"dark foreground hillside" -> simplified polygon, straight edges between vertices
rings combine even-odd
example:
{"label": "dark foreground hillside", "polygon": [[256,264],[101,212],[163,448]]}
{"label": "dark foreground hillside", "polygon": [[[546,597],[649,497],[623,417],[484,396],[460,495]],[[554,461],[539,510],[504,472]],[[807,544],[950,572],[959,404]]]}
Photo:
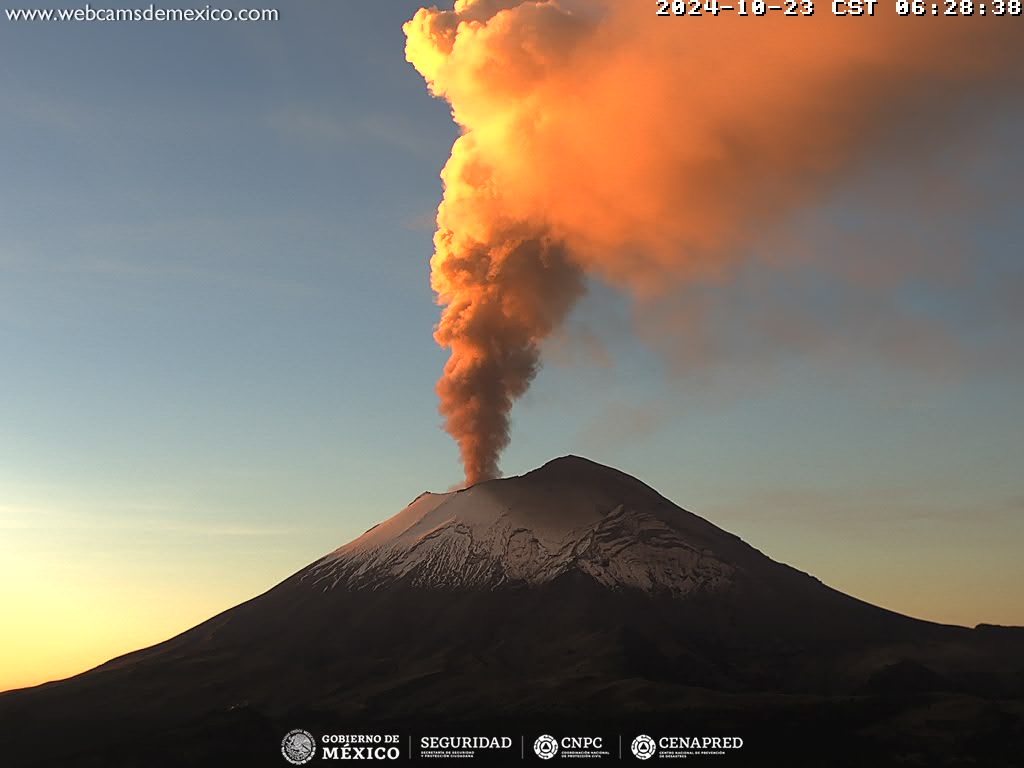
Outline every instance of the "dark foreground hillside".
{"label": "dark foreground hillside", "polygon": [[[526,741],[549,731],[607,734],[606,744],[638,734],[740,736],[744,747],[730,754],[693,758],[714,765],[923,765],[1020,766],[1024,752],[1024,629],[962,628],[922,622],[862,603],[761,554],[738,539],[674,505],[637,480],[602,466],[569,456],[525,475],[423,500],[271,590],[165,643],[128,655],[68,680],[0,695],[0,764],[18,766],[127,766],[286,765],[280,751],[282,735],[296,727],[316,733],[397,733],[406,747],[420,735],[502,733]],[[504,757],[520,762],[519,750]]]}

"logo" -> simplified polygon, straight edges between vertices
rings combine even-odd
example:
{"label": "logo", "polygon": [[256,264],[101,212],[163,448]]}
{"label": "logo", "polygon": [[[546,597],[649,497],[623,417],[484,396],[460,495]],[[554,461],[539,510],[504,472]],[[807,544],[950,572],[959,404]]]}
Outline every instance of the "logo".
{"label": "logo", "polygon": [[322,745],[320,754],[321,760],[398,760],[401,755],[399,734],[377,734],[323,734],[320,739]]}
{"label": "logo", "polygon": [[518,741],[509,736],[493,736],[480,735],[476,736],[426,736],[418,738],[418,754],[413,756],[417,759],[467,759],[495,755],[507,758],[513,754],[513,745],[517,747],[514,753],[518,758]]}
{"label": "logo", "polygon": [[308,732],[302,729],[294,729],[287,733],[282,742],[281,752],[284,757],[288,762],[294,765],[301,765],[307,763],[314,757],[316,749],[314,737]]}
{"label": "logo", "polygon": [[[742,737],[674,736],[661,736],[656,740],[658,758],[686,758],[692,756],[718,756],[725,755],[731,750],[737,750],[743,748],[743,741]],[[651,750],[652,754],[655,750],[652,740]],[[634,754],[636,754],[636,742],[634,742]],[[645,758],[637,753],[637,757]]]}
{"label": "logo", "polygon": [[653,738],[647,735],[641,734],[634,739],[631,745],[632,751],[635,757],[642,760],[646,760],[652,757],[656,752],[656,744]]}
{"label": "logo", "polygon": [[545,760],[553,758],[558,752],[558,744],[555,738],[550,735],[545,734],[537,738],[534,744],[534,748],[535,752],[540,758]]}

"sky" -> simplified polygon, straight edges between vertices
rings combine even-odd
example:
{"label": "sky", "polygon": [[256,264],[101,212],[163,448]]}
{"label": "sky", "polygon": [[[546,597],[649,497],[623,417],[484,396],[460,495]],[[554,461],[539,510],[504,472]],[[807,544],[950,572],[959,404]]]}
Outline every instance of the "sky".
{"label": "sky", "polygon": [[[261,592],[402,508],[423,490],[444,490],[461,479],[458,450],[442,427],[433,387],[447,357],[430,336],[439,315],[428,283],[434,219],[442,191],[438,175],[458,134],[446,103],[429,95],[420,76],[405,60],[402,27],[418,3],[315,3],[304,0],[282,7],[280,22],[260,24],[12,24],[0,18],[0,576],[0,690],[61,678],[172,635]],[[859,598],[924,619],[969,625],[981,622],[1024,625],[1024,518],[1022,369],[1024,258],[1022,111],[1013,102],[952,116],[944,140],[907,163],[906,146],[879,144],[880,160],[810,204],[760,244],[732,279],[692,285],[681,295],[644,307],[597,279],[544,350],[544,369],[515,410],[502,470],[515,475],[571,452],[618,467],[768,554]]]}

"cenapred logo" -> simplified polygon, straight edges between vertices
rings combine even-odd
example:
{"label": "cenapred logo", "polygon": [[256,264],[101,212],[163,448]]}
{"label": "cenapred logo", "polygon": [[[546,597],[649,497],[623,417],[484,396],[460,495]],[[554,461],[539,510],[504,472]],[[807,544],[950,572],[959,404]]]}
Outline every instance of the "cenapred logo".
{"label": "cenapred logo", "polygon": [[301,765],[307,763],[314,757],[316,749],[315,739],[310,733],[302,729],[293,729],[284,736],[281,749],[282,754],[287,761],[294,765]]}
{"label": "cenapred logo", "polygon": [[654,756],[657,750],[656,744],[653,738],[645,734],[641,734],[634,739],[631,745],[631,749],[635,757],[642,760],[646,760]]}
{"label": "cenapred logo", "polygon": [[545,734],[537,738],[534,744],[534,751],[540,758],[545,760],[553,758],[558,752],[558,745],[557,741],[553,736]]}

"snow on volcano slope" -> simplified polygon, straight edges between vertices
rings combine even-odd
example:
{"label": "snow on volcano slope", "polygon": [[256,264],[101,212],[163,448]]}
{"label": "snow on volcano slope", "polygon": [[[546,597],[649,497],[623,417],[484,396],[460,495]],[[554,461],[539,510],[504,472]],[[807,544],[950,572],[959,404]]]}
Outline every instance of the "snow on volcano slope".
{"label": "snow on volcano slope", "polygon": [[302,577],[328,589],[338,586],[377,589],[400,581],[418,586],[453,587],[493,587],[510,584],[540,585],[574,569],[608,587],[666,591],[679,595],[721,587],[732,581],[735,568],[721,557],[721,549],[735,548],[738,539],[672,504],[645,485],[627,475],[577,457],[563,457],[521,477],[489,481],[464,490],[441,494],[424,493],[396,515],[312,565]]}

